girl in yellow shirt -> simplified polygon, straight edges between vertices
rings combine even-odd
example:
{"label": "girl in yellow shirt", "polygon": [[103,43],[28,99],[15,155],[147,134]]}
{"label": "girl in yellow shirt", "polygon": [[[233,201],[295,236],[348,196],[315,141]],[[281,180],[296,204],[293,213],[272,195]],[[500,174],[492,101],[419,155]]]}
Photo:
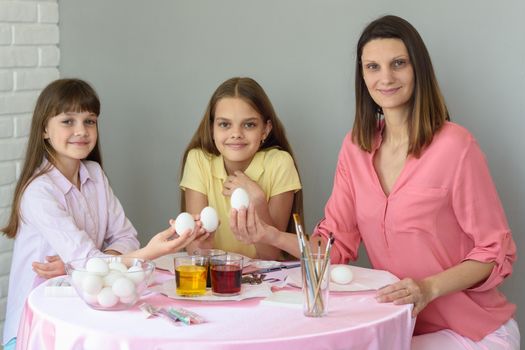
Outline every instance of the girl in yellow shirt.
{"label": "girl in yellow shirt", "polygon": [[230,196],[236,188],[241,187],[246,190],[259,215],[266,221],[283,230],[293,228],[291,214],[295,212],[302,214],[302,195],[300,179],[291,148],[287,140],[284,128],[278,118],[268,97],[260,85],[254,79],[237,77],[227,80],[216,89],[209,102],[205,113],[183,156],[181,183],[181,210],[197,216],[206,205],[216,209],[220,222],[218,229],[201,240],[192,242],[186,249],[191,253],[197,248],[214,248],[242,254],[251,258],[272,260],[281,258],[281,251],[273,246],[259,243],[251,244],[237,240],[229,226],[230,207]]}

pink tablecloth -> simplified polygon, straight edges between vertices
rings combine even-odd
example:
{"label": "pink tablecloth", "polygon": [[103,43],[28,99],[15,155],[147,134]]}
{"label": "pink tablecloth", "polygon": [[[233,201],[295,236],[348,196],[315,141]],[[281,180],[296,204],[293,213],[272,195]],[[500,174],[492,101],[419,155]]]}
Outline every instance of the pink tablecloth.
{"label": "pink tablecloth", "polygon": [[99,311],[91,309],[77,297],[44,297],[44,284],[32,291],[27,301],[17,340],[17,349],[60,350],[148,350],[175,349],[179,350],[232,349],[302,349],[410,349],[410,342],[415,320],[411,316],[411,305],[397,306],[390,304],[380,304],[375,301],[373,292],[351,293],[330,293],[328,316],[321,318],[308,318],[303,316],[300,308],[260,304],[260,299],[229,302],[206,302],[173,300],[161,295],[151,295],[144,300],[156,306],[170,306],[187,308],[205,317],[207,323],[177,328],[161,318],[147,319],[137,307],[124,311]]}

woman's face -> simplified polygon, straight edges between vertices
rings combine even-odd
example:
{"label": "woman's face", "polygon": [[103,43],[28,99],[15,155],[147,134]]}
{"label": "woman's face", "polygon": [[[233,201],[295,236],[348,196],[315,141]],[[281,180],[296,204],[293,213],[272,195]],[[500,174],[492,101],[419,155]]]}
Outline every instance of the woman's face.
{"label": "woman's face", "polygon": [[386,38],[384,39],[375,39],[370,41],[363,47],[361,59],[362,65],[363,77],[368,90],[375,103],[380,106],[385,114],[395,111],[407,111],[409,106],[409,102],[413,94],[414,88],[414,73],[407,49],[402,40],[393,38]]}

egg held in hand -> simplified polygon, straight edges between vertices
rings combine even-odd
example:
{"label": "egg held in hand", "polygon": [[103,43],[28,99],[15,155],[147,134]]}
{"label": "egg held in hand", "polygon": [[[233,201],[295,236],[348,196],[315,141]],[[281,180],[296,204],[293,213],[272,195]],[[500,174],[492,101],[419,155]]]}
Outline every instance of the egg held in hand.
{"label": "egg held in hand", "polygon": [[248,193],[244,189],[239,187],[234,190],[231,196],[230,203],[231,201],[231,207],[237,210],[240,210],[242,206],[243,207],[248,208],[250,202]]}
{"label": "egg held in hand", "polygon": [[348,284],[352,281],[353,277],[353,273],[350,266],[348,265],[333,265],[330,272],[330,278],[332,282],[339,284]]}
{"label": "egg held in hand", "polygon": [[219,220],[218,215],[216,211],[213,207],[207,207],[203,208],[200,214],[200,220],[202,224],[202,227],[208,232],[215,232],[219,224]]}
{"label": "egg held in hand", "polygon": [[195,222],[193,216],[186,212],[181,212],[177,217],[174,224],[174,228],[178,235],[180,236],[184,235],[189,232],[193,231],[195,227]]}

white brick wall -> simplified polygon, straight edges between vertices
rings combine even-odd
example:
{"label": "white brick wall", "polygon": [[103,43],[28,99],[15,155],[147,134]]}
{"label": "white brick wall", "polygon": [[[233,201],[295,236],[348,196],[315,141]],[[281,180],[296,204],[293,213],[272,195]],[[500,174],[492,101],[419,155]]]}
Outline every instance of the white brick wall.
{"label": "white brick wall", "polygon": [[[53,80],[59,77],[58,67],[60,58],[58,21],[59,17],[57,0],[35,1],[16,1],[0,0],[0,226],[4,225],[10,212],[10,203],[16,181],[19,175],[30,126],[32,109],[40,90]],[[0,340],[3,332],[3,322],[5,318],[6,299],[8,288],[9,269],[12,255],[13,241],[0,234]]]}

